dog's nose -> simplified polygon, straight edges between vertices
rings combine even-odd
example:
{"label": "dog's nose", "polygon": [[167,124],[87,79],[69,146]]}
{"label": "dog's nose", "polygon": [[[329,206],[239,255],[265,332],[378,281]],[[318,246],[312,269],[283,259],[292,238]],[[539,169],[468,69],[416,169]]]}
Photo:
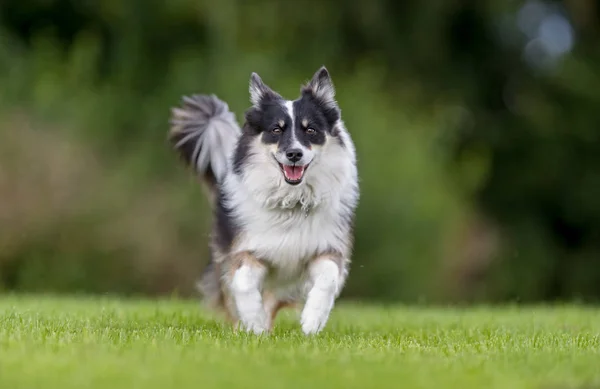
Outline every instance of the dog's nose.
{"label": "dog's nose", "polygon": [[303,154],[301,150],[299,149],[291,149],[286,152],[286,156],[290,162],[297,162],[302,158]]}

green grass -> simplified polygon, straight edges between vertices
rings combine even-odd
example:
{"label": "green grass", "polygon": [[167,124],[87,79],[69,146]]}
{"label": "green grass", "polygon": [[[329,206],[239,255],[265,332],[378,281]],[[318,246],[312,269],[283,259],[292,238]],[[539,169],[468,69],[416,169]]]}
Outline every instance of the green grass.
{"label": "green grass", "polygon": [[110,389],[195,388],[329,388],[580,388],[600,385],[600,310],[574,306],[447,309],[414,307],[385,307],[338,304],[325,331],[319,336],[308,339],[301,334],[292,311],[279,318],[275,334],[262,338],[233,332],[201,311],[196,302],[174,301],[125,301],[89,298],[19,297],[0,297],[0,389],[39,388],[105,388]]}

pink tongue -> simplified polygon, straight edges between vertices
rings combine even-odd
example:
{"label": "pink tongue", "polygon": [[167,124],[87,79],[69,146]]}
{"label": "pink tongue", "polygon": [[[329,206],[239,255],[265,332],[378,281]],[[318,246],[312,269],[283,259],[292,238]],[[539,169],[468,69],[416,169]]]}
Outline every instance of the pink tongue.
{"label": "pink tongue", "polygon": [[287,178],[294,181],[298,180],[303,177],[304,167],[302,166],[290,166],[284,165],[283,168],[284,168],[284,172]]}

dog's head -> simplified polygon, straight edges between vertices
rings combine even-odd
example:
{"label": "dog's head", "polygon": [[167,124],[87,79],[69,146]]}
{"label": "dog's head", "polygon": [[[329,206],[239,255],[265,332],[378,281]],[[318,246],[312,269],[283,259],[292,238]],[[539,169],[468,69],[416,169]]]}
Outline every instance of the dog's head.
{"label": "dog's head", "polygon": [[317,162],[327,143],[339,135],[338,123],[340,119],[340,111],[335,99],[335,90],[327,69],[323,66],[314,75],[311,80],[302,87],[300,97],[294,101],[287,100],[264,83],[257,73],[252,74],[250,80],[250,94],[252,106],[246,113],[246,123],[243,129],[245,141],[254,148],[258,147],[263,157],[271,160],[272,168],[277,168],[287,184],[293,186],[299,185],[304,181],[305,175]]}

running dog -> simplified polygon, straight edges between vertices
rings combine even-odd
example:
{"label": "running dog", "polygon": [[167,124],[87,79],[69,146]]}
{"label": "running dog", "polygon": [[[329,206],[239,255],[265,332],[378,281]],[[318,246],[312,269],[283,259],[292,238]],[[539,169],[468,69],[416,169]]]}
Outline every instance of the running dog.
{"label": "running dog", "polygon": [[205,299],[212,307],[222,309],[233,323],[246,331],[258,334],[270,332],[278,311],[285,306],[302,307],[300,318],[301,328],[306,335],[318,333],[323,329],[348,276],[353,240],[353,223],[359,196],[359,189],[355,147],[341,117],[341,111],[335,99],[335,90],[328,70],[322,66],[301,89],[298,99],[287,100],[264,83],[259,74],[251,73],[249,87],[251,106],[245,113],[245,121],[241,128],[226,103],[213,95],[184,96],[181,107],[172,109],[168,139],[184,162],[199,176],[207,191],[214,213],[210,245],[211,258],[198,284]]}

